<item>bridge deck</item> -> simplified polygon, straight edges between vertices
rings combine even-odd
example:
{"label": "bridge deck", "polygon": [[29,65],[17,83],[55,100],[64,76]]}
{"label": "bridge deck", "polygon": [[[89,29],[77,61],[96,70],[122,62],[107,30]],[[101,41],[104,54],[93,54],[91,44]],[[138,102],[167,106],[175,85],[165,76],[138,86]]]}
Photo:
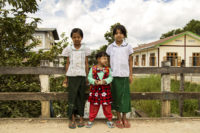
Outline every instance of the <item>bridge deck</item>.
{"label": "bridge deck", "polygon": [[140,118],[132,119],[130,120],[132,127],[128,129],[120,129],[116,128],[110,129],[105,124],[106,120],[101,120],[99,119],[95,121],[95,125],[90,129],[88,129],[84,127],[83,128],[71,129],[68,128],[68,119],[41,119],[39,118],[33,119],[17,118],[15,119],[0,119],[0,133],[70,133],[79,133],[77,132],[86,133],[120,133],[124,132],[129,133],[199,133],[200,131],[200,118]]}

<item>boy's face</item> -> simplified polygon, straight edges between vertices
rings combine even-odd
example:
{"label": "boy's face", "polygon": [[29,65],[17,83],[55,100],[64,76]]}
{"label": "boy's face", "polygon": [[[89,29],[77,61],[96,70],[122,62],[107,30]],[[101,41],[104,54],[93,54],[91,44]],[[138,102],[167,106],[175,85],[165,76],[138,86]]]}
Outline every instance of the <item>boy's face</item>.
{"label": "boy's face", "polygon": [[108,57],[107,56],[103,56],[99,58],[98,59],[98,64],[100,64],[105,67],[106,66],[108,66]]}
{"label": "boy's face", "polygon": [[121,30],[117,29],[116,32],[115,36],[114,34],[115,41],[119,42],[122,41],[123,41],[124,37],[125,37],[123,33],[122,34]]}
{"label": "boy's face", "polygon": [[73,33],[72,36],[72,38],[74,45],[80,45],[82,40],[82,38],[80,34],[78,33]]}

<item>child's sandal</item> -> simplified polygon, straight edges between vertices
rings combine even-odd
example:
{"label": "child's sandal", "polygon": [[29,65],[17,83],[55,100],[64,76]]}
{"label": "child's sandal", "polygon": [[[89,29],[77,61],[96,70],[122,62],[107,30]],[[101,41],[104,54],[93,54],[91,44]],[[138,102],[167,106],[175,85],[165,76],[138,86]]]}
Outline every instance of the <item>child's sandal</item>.
{"label": "child's sandal", "polygon": [[85,125],[84,121],[80,122],[80,120],[77,125],[79,128],[86,126]]}
{"label": "child's sandal", "polygon": [[75,129],[76,127],[76,123],[74,123],[70,122],[69,125],[70,130],[71,129]]}
{"label": "child's sandal", "polygon": [[93,126],[93,122],[88,121],[86,127],[87,128],[91,128]]}
{"label": "child's sandal", "polygon": [[109,128],[114,128],[114,123],[111,121],[107,121],[107,124]]}
{"label": "child's sandal", "polygon": [[131,126],[129,122],[127,121],[129,120],[123,120],[124,127],[126,128],[130,128]]}
{"label": "child's sandal", "polygon": [[119,120],[115,122],[116,126],[116,127],[121,128],[125,127],[124,126],[122,121]]}

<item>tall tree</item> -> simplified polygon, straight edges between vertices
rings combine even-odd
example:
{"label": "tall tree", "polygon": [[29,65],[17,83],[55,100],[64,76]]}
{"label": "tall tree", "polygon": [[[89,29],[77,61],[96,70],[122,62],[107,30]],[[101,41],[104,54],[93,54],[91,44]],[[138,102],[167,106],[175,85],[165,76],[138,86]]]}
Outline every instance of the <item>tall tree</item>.
{"label": "tall tree", "polygon": [[[33,35],[37,26],[37,24],[41,20],[38,18],[33,18],[28,15],[37,12],[38,8],[37,0],[0,0],[0,60],[0,66],[40,66],[40,59],[47,59],[52,60],[58,56],[61,53],[62,49],[68,45],[68,39],[63,32],[61,36],[62,40],[58,42],[53,47],[50,51],[45,52],[41,50],[37,53],[31,51],[31,49],[37,45],[40,42],[34,38]],[[37,75],[0,75],[0,92],[35,92],[40,91],[40,83]],[[41,108],[39,101],[0,101],[0,117],[39,117]],[[26,44],[28,40],[32,40],[32,44],[26,45]],[[26,59],[26,61],[23,60]]]}
{"label": "tall tree", "polygon": [[113,30],[115,26],[121,24],[119,23],[119,22],[112,25],[111,26],[109,30],[110,31],[107,31],[104,35],[105,39],[108,41],[108,45],[109,45],[114,42],[113,31]]}
{"label": "tall tree", "polygon": [[[35,31],[36,26],[37,28],[37,24],[40,20],[39,18],[35,18],[29,17],[26,15],[29,13],[34,13],[38,10],[38,6],[36,0],[1,0],[0,3],[0,15],[1,13],[0,22],[0,66],[13,65],[17,66],[22,65],[23,58],[24,59],[31,55],[27,52],[32,48],[36,46],[38,42],[37,40],[33,38],[33,34]],[[33,43],[27,46],[25,45],[28,40],[32,40]]]}
{"label": "tall tree", "polygon": [[199,20],[195,20],[193,19],[187,23],[183,28],[174,29],[168,32],[161,35],[160,39],[161,39],[174,35],[178,34],[185,31],[190,31],[199,35],[200,35],[200,21]]}

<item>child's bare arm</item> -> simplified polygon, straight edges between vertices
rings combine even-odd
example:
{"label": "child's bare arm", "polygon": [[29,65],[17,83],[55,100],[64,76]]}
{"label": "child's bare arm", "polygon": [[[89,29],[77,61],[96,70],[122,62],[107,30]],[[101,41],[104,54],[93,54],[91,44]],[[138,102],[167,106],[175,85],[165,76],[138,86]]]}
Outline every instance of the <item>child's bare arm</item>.
{"label": "child's bare arm", "polygon": [[133,56],[131,55],[129,55],[129,72],[130,70],[129,79],[130,83],[132,83],[133,78],[132,77],[132,72],[133,60]]}
{"label": "child's bare arm", "polygon": [[89,71],[89,70],[88,57],[86,55],[85,63],[85,67],[86,75],[88,75]]}
{"label": "child's bare arm", "polygon": [[[69,65],[70,64],[69,57],[67,57],[65,68],[66,72],[68,71]],[[67,76],[65,80],[64,82],[67,82]]]}
{"label": "child's bare arm", "polygon": [[70,64],[69,57],[67,57],[67,59],[65,67],[66,73],[68,71],[69,65]]}

